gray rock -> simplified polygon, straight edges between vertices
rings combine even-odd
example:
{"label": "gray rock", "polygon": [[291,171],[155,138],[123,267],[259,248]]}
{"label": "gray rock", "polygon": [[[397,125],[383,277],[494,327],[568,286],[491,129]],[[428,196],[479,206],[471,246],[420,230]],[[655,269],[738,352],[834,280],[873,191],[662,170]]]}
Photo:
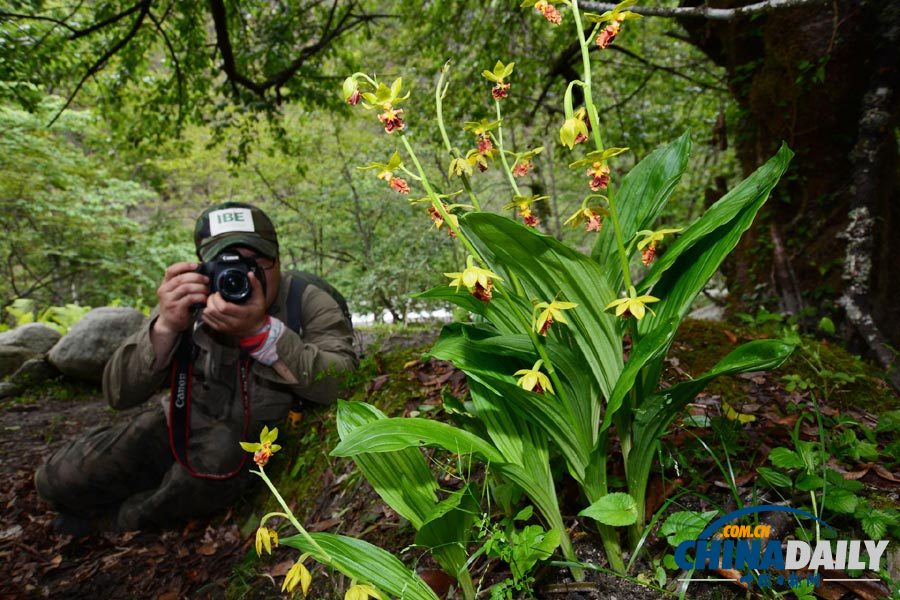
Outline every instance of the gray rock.
{"label": "gray rock", "polygon": [[0,334],[0,346],[16,346],[24,348],[28,350],[34,355],[40,355],[45,354],[61,339],[61,334],[43,323],[30,323]]}
{"label": "gray rock", "polygon": [[4,377],[13,373],[27,360],[47,353],[59,340],[61,336],[57,331],[43,324],[37,323],[31,323],[0,334],[0,378]]}
{"label": "gray rock", "polygon": [[145,319],[143,314],[131,308],[104,307],[92,310],[71,328],[67,334],[51,350],[48,356],[49,362],[65,375],[85,380],[96,382],[101,380],[104,366],[118,346],[130,335],[140,329]]}
{"label": "gray rock", "polygon": [[27,349],[20,346],[10,346],[0,346],[0,378],[4,377],[13,373],[27,360],[35,357],[35,353]]}
{"label": "gray rock", "polygon": [[17,395],[21,392],[20,388],[16,385],[12,383],[8,382],[0,382],[0,400],[12,397]]}
{"label": "gray rock", "polygon": [[32,387],[44,382],[56,376],[59,372],[45,357],[29,359],[9,378],[9,382],[21,387],[26,388]]}

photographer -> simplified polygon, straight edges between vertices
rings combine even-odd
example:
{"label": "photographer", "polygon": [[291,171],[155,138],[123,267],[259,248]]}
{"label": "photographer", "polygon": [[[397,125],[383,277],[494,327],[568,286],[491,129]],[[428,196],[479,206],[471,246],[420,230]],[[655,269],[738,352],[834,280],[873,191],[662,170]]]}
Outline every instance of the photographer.
{"label": "photographer", "polygon": [[35,474],[37,493],[62,513],[53,525],[62,533],[81,535],[104,530],[124,530],[171,526],[187,518],[206,515],[232,505],[249,479],[249,466],[238,441],[255,440],[263,426],[278,426],[297,400],[325,404],[335,401],[343,372],[354,369],[358,361],[346,312],[329,292],[316,285],[293,286],[292,275],[280,271],[277,236],[273,224],[261,210],[245,203],[225,203],[206,210],[197,221],[193,238],[202,264],[183,262],[169,266],[157,291],[158,303],[144,329],[129,337],[107,363],[103,378],[104,395],[112,408],[125,409],[155,400],[125,423],[98,428],[60,448]]}

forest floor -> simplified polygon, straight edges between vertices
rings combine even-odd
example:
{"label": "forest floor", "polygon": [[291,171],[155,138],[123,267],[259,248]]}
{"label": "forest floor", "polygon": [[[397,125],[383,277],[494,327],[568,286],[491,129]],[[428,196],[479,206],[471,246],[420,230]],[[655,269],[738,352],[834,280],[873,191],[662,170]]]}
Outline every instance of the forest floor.
{"label": "forest floor", "polygon": [[[111,533],[77,539],[52,533],[53,511],[35,495],[32,472],[61,443],[94,426],[130,418],[107,408],[95,387],[57,383],[0,406],[0,562],[0,600],[19,598],[265,598],[278,597],[283,577],[297,557],[290,549],[278,549],[273,556],[257,558],[252,544],[260,515],[272,508],[274,501],[260,485],[227,513],[170,531]],[[781,500],[758,475],[772,447],[791,447],[792,430],[803,440],[819,440],[819,430],[811,394],[815,392],[830,454],[830,466],[863,486],[859,494],[872,509],[894,510],[900,495],[900,459],[897,455],[897,430],[885,425],[893,418],[900,429],[899,402],[872,368],[829,342],[805,340],[806,356],[795,355],[779,372],[746,374],[713,382],[690,407],[691,416],[673,427],[662,446],[663,476],[655,476],[648,493],[648,512],[662,517],[676,510],[735,510],[738,501],[754,504]],[[284,435],[286,451],[275,455],[268,471],[300,520],[313,531],[327,531],[360,537],[394,552],[440,589],[450,584],[421,549],[411,548],[414,533],[410,525],[383,504],[350,460],[327,456],[337,440],[333,407],[309,411],[299,426]],[[376,336],[346,396],[372,403],[391,416],[416,414],[442,417],[442,394],[466,395],[465,377],[449,365],[423,356],[437,329],[407,330]],[[582,582],[573,583],[564,567],[549,565],[537,569],[532,592],[539,598],[640,600],[671,597],[684,573],[664,569],[664,557],[673,550],[656,526],[648,537],[643,554],[627,578],[610,575],[597,538],[577,522],[578,498],[574,491],[561,496],[580,560],[593,565]],[[763,334],[722,323],[686,321],[667,362],[666,380],[674,382],[702,373],[738,343]],[[887,597],[889,588],[883,582],[847,582],[821,590],[820,596],[831,599]],[[340,598],[349,583],[339,574],[313,569],[313,598]],[[482,557],[472,564],[473,579],[485,590],[510,575],[504,563]],[[747,592],[735,584],[691,584],[686,598],[744,598]],[[855,514],[831,515],[825,519],[853,540],[863,538]],[[900,554],[893,542],[882,579],[900,581]],[[445,458],[430,454],[446,488],[460,478]],[[466,474],[477,481],[478,472]]]}

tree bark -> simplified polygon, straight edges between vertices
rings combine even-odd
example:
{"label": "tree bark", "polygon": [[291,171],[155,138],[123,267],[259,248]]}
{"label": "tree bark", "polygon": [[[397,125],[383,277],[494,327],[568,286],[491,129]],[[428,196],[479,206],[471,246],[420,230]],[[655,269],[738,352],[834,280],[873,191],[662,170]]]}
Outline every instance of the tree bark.
{"label": "tree bark", "polygon": [[[900,223],[900,187],[897,176],[898,52],[900,17],[896,1],[836,0],[829,5],[797,7],[730,21],[680,19],[692,42],[727,71],[729,88],[740,109],[735,138],[736,153],[746,174],[753,171],[775,152],[783,139],[797,153],[794,162],[725,269],[737,306],[797,306],[793,281],[801,292],[802,303],[814,307],[818,315],[846,316],[846,331],[859,333],[886,367],[894,358],[887,345],[900,346],[900,278],[891,273],[900,242],[895,226]],[[742,0],[709,1],[714,8],[732,8],[750,3]],[[698,0],[688,0],[684,5],[696,5]]]}

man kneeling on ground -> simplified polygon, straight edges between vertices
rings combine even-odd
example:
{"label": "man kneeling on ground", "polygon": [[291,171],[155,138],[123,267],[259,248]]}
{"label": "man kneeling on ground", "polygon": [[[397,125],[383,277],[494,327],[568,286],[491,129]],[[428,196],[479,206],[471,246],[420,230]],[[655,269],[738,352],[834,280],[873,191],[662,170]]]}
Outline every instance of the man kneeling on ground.
{"label": "man kneeling on ground", "polygon": [[[159,301],[148,324],[121,345],[104,368],[103,393],[112,408],[125,409],[155,400],[124,423],[94,429],[57,450],[34,476],[38,494],[62,514],[53,524],[58,532],[79,535],[102,531],[170,527],[189,518],[205,516],[230,506],[251,478],[248,454],[239,447],[239,441],[255,441],[264,426],[278,426],[298,399],[323,404],[334,402],[341,383],[340,374],[357,367],[352,329],[344,311],[332,295],[315,284],[303,285],[301,293],[290,293],[292,274],[280,272],[278,241],[273,224],[260,209],[241,203],[226,203],[206,210],[197,221],[194,235],[197,254],[205,264],[229,259],[252,266],[244,278],[214,278],[222,288],[210,294],[210,277],[198,271],[197,263],[183,262],[169,266],[157,291]],[[296,320],[297,332],[287,326]]]}

